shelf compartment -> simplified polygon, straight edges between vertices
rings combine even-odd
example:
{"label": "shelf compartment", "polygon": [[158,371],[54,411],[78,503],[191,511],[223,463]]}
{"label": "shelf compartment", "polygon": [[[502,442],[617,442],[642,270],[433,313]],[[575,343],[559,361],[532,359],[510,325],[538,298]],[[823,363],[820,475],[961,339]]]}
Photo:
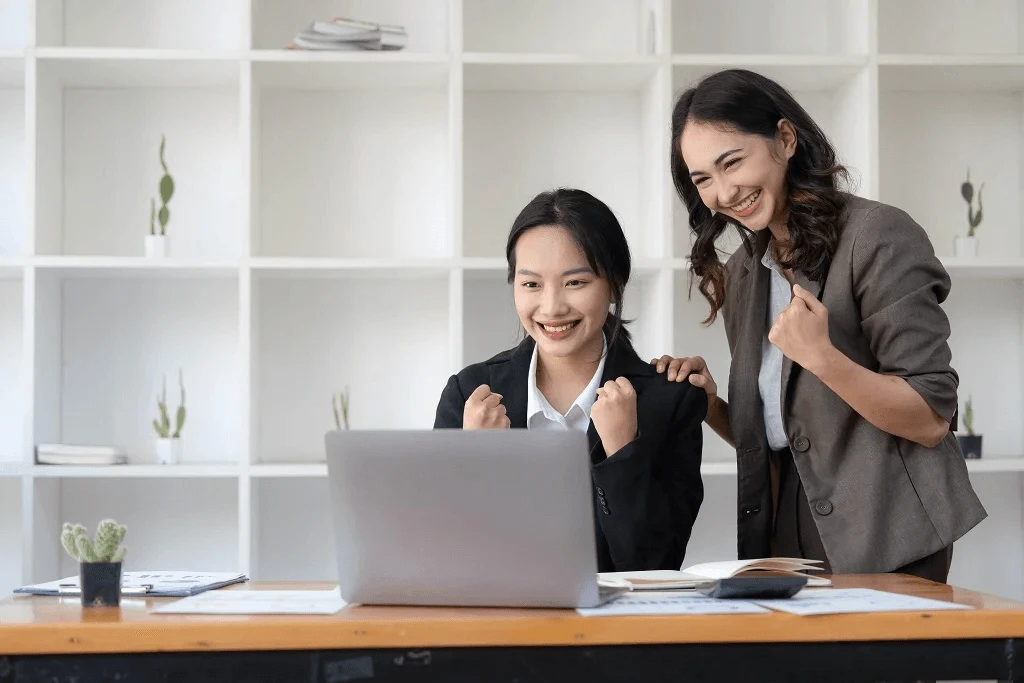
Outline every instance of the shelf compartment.
{"label": "shelf compartment", "polygon": [[353,429],[431,428],[437,403],[451,370],[449,366],[448,273],[431,277],[415,278],[256,278],[253,288],[253,409],[257,463],[322,462],[325,458],[324,434],[335,427],[330,398],[349,386],[351,401],[350,421]]}
{"label": "shelf compartment", "polygon": [[[653,161],[663,153],[663,140],[650,128],[659,116],[668,84],[655,72],[641,82],[631,82],[622,90],[544,90],[568,74],[588,72],[600,79],[599,67],[567,65],[553,70],[564,74],[537,81],[528,90],[519,89],[530,83],[526,74],[541,67],[518,65],[467,65],[467,83],[480,88],[467,90],[464,99],[464,149],[463,251],[470,258],[504,258],[504,247],[509,229],[521,209],[538,193],[560,187],[575,187],[587,191],[608,205],[625,231],[634,259],[662,256],[663,230],[658,209],[659,183],[649,177]],[[495,83],[510,89],[488,85],[489,78],[472,75],[477,68],[482,74],[493,68],[499,74],[518,73],[514,83],[495,77]]]}
{"label": "shelf compartment", "polygon": [[32,5],[35,4],[35,0],[6,0],[0,4],[0,53],[7,52],[22,52],[29,44],[30,17],[33,13]]}
{"label": "shelf compartment", "polygon": [[887,92],[895,91],[929,93],[1003,93],[1024,91],[1024,55],[998,56],[891,55],[879,57],[879,88],[884,98]]}
{"label": "shelf compartment", "polygon": [[253,558],[251,578],[258,581],[337,581],[337,566],[333,517],[328,480],[324,477],[313,478],[258,479],[253,482]]}
{"label": "shelf compartment", "polygon": [[555,53],[615,55],[643,55],[656,53],[660,46],[657,39],[661,29],[660,13],[661,3],[657,1],[623,2],[616,0],[475,0],[463,3],[463,48],[468,52],[525,53]]}
{"label": "shelf compartment", "polygon": [[168,409],[172,417],[180,402],[178,371],[183,371],[187,415],[183,433],[183,463],[195,466],[242,462],[242,398],[238,391],[244,369],[239,358],[238,280],[69,277],[36,271],[35,444],[50,442],[113,445],[124,450],[131,464],[155,463],[155,432],[151,422],[158,415],[156,401],[166,374]]}
{"label": "shelf compartment", "polygon": [[1019,332],[1024,328],[1024,307],[1019,283],[1009,280],[955,280],[943,308],[949,318],[951,330],[949,344],[952,354],[952,365],[958,376],[958,393],[961,421],[967,399],[972,398],[976,432],[983,435],[983,451],[993,462],[999,455],[1014,455],[1024,453],[1024,431],[1019,420],[1006,417],[1024,414],[1024,351]]}
{"label": "shelf compartment", "polygon": [[[335,17],[343,17],[370,22],[403,26],[408,34],[408,45],[400,52],[409,53],[447,53],[449,49],[449,0],[289,0],[289,2],[252,2],[252,46],[259,50],[280,50],[289,45],[298,31],[306,30],[314,20],[328,21]],[[340,54],[354,54],[347,51]]]}
{"label": "shelf compartment", "polygon": [[[159,152],[162,136],[166,136],[165,158],[176,187],[169,204],[168,253],[171,258],[222,259],[241,256],[240,159],[238,65],[220,61],[144,60],[39,60],[38,117],[36,145],[36,253],[43,255],[104,256],[141,256],[150,227],[151,199],[160,205],[158,186],[162,173]],[[221,65],[231,72],[229,81],[219,75],[195,76],[207,67],[215,74]],[[169,85],[175,72],[180,76],[180,87]],[[149,83],[145,74],[165,74]]]}
{"label": "shelf compartment", "polygon": [[0,465],[25,464],[25,450],[23,442],[26,420],[24,384],[22,376],[23,360],[23,280],[19,279],[0,279]]}
{"label": "shelf compartment", "polygon": [[117,0],[91,0],[87,3],[36,1],[36,22],[37,42],[38,46],[53,46],[111,48],[149,48],[187,50],[192,49],[225,50],[242,48],[248,43],[242,27],[247,26],[249,0],[221,0],[212,3],[205,0],[178,0],[171,2],[156,0],[138,0],[128,3]]}
{"label": "shelf compartment", "polygon": [[0,476],[0,543],[5,550],[0,555],[0,594],[8,595],[21,584],[22,566],[22,483],[19,477]]}
{"label": "shelf compartment", "polygon": [[34,480],[37,497],[36,569],[33,581],[53,580],[78,574],[78,566],[60,545],[60,526],[65,521],[82,524],[93,534],[100,520],[108,517],[126,525],[124,571],[159,570],[216,571],[239,571],[241,564],[238,554],[238,488],[237,479],[143,478],[130,480],[69,478]]}
{"label": "shelf compartment", "polygon": [[1024,160],[1024,135],[1020,132],[1024,108],[1024,79],[1010,90],[950,90],[946,85],[937,90],[923,89],[939,69],[921,69],[930,76],[919,81],[919,90],[895,90],[896,84],[886,77],[889,67],[883,67],[879,78],[889,86],[879,93],[879,113],[881,201],[899,206],[927,231],[937,255],[945,259],[954,255],[954,238],[968,231],[967,205],[959,191],[969,169],[976,196],[983,182],[984,218],[977,230],[979,263],[1015,264],[1024,254],[1024,208],[1019,191]]}
{"label": "shelf compartment", "polygon": [[451,257],[451,200],[447,65],[394,63],[372,65],[368,71],[347,63],[259,63],[253,65],[254,203],[253,253],[261,257],[400,258]]}
{"label": "shelf compartment", "polygon": [[1016,54],[1021,52],[1024,44],[1024,3],[1020,0],[975,0],[971,2],[956,0],[878,0],[878,47],[881,54],[894,53],[977,55]]}
{"label": "shelf compartment", "polygon": [[672,0],[673,53],[756,53],[825,55],[836,54],[866,54],[868,50],[868,0],[842,0],[838,2],[820,2],[814,0],[720,0],[712,4],[695,0]]}
{"label": "shelf compartment", "polygon": [[[20,60],[8,60],[0,58],[0,260],[22,257],[26,254],[29,230],[27,219],[28,198],[25,132],[25,94],[20,78],[23,73]],[[18,69],[13,75],[8,67],[13,62]]]}

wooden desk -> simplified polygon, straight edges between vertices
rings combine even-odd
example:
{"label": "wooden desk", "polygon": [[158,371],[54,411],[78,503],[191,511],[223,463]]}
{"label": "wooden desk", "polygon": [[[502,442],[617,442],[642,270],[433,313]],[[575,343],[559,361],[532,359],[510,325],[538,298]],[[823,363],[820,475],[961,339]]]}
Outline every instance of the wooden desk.
{"label": "wooden desk", "polygon": [[[0,601],[0,683],[42,680],[146,680],[389,681],[517,681],[796,680],[810,676],[824,680],[992,679],[1024,681],[1024,604],[904,576],[834,576],[836,587],[866,587],[973,605],[975,610],[798,617],[781,613],[761,615],[629,617],[580,617],[570,610],[412,608],[351,606],[333,616],[210,616],[149,614],[148,609],[169,599],[124,598],[121,608],[81,608],[77,598],[18,596]],[[322,584],[244,584],[224,590],[257,590],[263,588],[329,588]]]}

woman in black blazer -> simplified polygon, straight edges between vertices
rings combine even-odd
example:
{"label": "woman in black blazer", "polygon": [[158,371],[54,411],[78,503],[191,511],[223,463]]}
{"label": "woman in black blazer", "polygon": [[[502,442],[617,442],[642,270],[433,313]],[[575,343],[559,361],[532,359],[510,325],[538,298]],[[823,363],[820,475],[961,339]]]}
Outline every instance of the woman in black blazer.
{"label": "woman in black blazer", "polygon": [[493,429],[577,429],[588,432],[594,486],[598,571],[679,569],[703,495],[701,476],[702,421],[707,409],[706,392],[689,384],[670,382],[637,356],[620,314],[631,265],[628,244],[612,211],[602,202],[582,190],[562,189],[537,195],[514,221],[507,242],[508,282],[513,285],[515,306],[526,335],[519,345],[451,376],[438,404],[434,428]]}

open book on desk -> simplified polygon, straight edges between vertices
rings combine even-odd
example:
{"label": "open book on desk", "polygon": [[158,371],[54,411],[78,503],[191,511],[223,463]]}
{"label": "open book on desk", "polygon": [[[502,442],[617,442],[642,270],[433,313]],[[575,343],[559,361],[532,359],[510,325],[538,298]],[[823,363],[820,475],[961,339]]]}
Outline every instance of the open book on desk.
{"label": "open book on desk", "polygon": [[833,584],[828,578],[809,576],[806,572],[821,571],[821,561],[796,558],[761,558],[763,559],[722,561],[698,564],[679,570],[658,570],[627,572],[607,572],[598,574],[598,582],[614,585],[627,583],[633,591],[650,590],[664,591],[693,589],[704,583],[720,579],[745,576],[807,576],[807,587],[829,587]]}

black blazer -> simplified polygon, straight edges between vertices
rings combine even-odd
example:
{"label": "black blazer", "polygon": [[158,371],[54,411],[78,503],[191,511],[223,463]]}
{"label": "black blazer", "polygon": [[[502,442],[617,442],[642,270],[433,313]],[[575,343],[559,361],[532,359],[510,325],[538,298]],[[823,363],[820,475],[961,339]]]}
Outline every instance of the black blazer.
{"label": "black blazer", "polygon": [[[633,348],[617,343],[610,349],[601,383],[625,376],[636,390],[639,437],[608,459],[592,422],[588,430],[592,468],[598,572],[681,568],[690,534],[704,495],[700,470],[702,451],[702,422],[707,410],[706,392],[687,383],[670,382],[637,356]],[[500,353],[487,361],[471,365],[450,378],[442,394],[437,409],[434,428],[462,428],[465,399],[482,383],[501,395],[512,428],[526,428],[528,376],[534,343],[529,337],[520,347]]]}

